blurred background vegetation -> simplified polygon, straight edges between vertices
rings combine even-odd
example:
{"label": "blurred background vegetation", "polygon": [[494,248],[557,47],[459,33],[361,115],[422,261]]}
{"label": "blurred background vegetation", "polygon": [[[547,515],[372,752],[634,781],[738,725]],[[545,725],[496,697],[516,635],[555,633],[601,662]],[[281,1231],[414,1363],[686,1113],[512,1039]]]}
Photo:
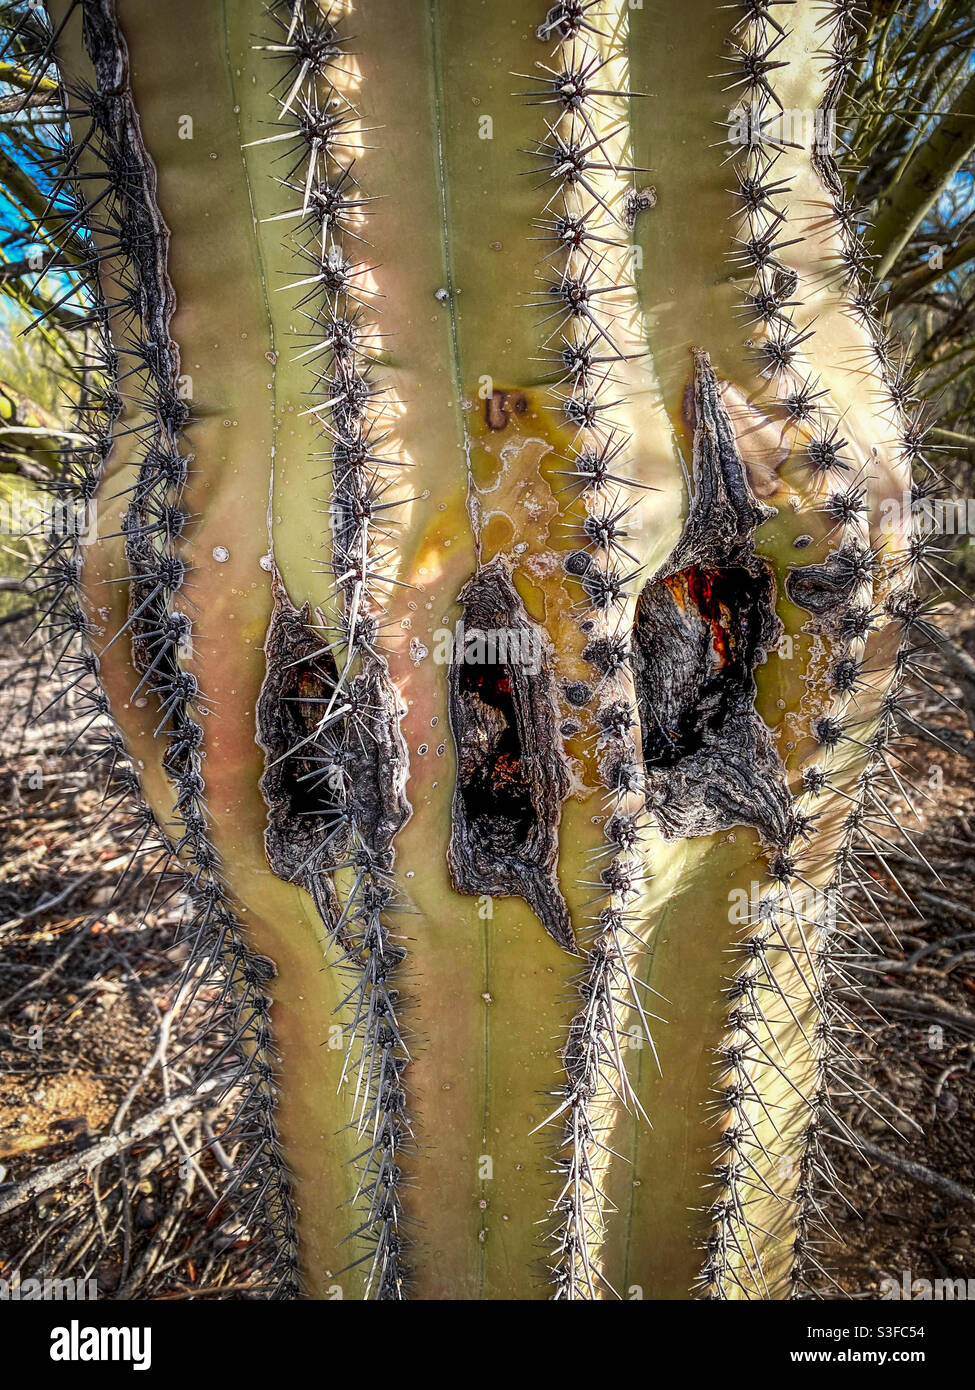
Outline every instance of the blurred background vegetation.
{"label": "blurred background vegetation", "polygon": [[78,401],[78,368],[84,363],[86,308],[84,293],[70,272],[85,256],[83,232],[71,222],[71,210],[51,197],[51,173],[63,152],[63,112],[54,71],[38,72],[35,60],[26,58],[37,51],[36,29],[43,23],[33,6],[18,2],[0,5],[3,40],[0,49],[0,615],[6,626],[29,608],[23,585],[45,544],[41,520],[45,496],[59,479]]}
{"label": "blurred background vegetation", "polygon": [[[861,36],[837,124],[848,149],[847,189],[861,216],[866,244],[874,259],[878,307],[886,311],[895,350],[918,374],[917,391],[922,403],[921,423],[930,425],[928,457],[945,481],[947,495],[968,499],[975,489],[975,10],[969,0],[885,0],[857,7]],[[971,577],[975,560],[971,536],[960,536],[956,542],[959,573]]]}

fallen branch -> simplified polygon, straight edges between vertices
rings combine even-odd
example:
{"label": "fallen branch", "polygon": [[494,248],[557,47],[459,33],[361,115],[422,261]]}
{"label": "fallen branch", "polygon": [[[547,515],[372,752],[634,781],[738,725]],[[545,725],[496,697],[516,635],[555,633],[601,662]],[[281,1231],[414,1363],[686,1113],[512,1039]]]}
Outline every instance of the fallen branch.
{"label": "fallen branch", "polygon": [[36,991],[41,988],[57,973],[82,942],[84,936],[79,932],[73,938],[65,949],[60,952],[53,962],[41,971],[40,975],[0,1002],[0,1018],[4,1015],[8,1010],[24,996]]}
{"label": "fallen branch", "polygon": [[892,1153],[857,1135],[855,1141],[858,1148],[865,1156],[886,1166],[917,1183],[927,1187],[952,1202],[975,1212],[975,1193],[968,1188],[912,1159],[908,1159]]}
{"label": "fallen branch", "polygon": [[958,901],[950,900],[924,889],[916,889],[915,894],[923,901],[938,909],[946,917],[952,917],[959,921],[975,923],[975,910]]}
{"label": "fallen branch", "polygon": [[181,1116],[200,1104],[205,1097],[231,1084],[224,1074],[207,1079],[196,1088],[182,1092],[149,1111],[120,1133],[103,1138],[85,1150],[62,1160],[18,1182],[0,1187],[0,1216],[34,1199],[45,1192],[65,1184],[151,1135],[172,1120]]}
{"label": "fallen branch", "polygon": [[875,1006],[882,1014],[889,1013],[912,1017],[951,1028],[967,1036],[975,1037],[975,1015],[948,1006],[934,996],[922,992],[893,987],[879,988],[864,986],[858,990],[858,996]]}

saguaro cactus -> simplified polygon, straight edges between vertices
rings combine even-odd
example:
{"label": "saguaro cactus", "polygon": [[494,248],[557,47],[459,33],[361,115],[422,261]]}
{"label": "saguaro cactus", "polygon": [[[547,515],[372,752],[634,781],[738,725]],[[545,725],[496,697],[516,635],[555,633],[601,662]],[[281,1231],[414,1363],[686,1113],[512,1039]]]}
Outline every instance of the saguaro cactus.
{"label": "saguaro cactus", "polygon": [[256,1093],[261,1130],[243,1179],[273,1240],[280,1292],[360,1298],[782,1298],[808,1285],[828,1164],[821,1145],[835,1087],[850,1089],[843,992],[854,941],[839,891],[857,876],[857,844],[883,834],[882,775],[920,608],[910,583],[919,552],[908,523],[880,525],[907,492],[922,443],[907,378],[873,311],[857,223],[834,160],[832,114],[858,42],[854,7],[843,0],[649,1],[533,0],[170,0],[50,0],[50,32],[33,16],[40,50],[57,53],[70,127],[58,175],[64,242],[84,247],[97,392],[83,397],[91,448],[74,459],[78,486],[99,499],[99,539],[79,557],[58,546],[50,629],[62,662],[98,676],[121,737],[108,750],[179,852],[196,915],[190,939],[229,970],[243,1075]]}

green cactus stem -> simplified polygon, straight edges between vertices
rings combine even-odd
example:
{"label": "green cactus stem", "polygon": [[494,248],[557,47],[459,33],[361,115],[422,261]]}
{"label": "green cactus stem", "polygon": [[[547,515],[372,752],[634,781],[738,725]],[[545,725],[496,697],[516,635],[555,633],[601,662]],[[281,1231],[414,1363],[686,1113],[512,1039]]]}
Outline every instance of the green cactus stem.
{"label": "green cactus stem", "polygon": [[921,617],[911,584],[920,554],[909,527],[881,524],[922,463],[923,431],[871,300],[858,221],[833,160],[833,116],[857,37],[847,3],[689,0],[679,8],[614,0],[280,0],[51,2],[70,130],[63,156],[64,240],[85,248],[105,392],[82,477],[99,498],[100,536],[51,621],[97,669],[142,797],[185,868],[196,956],[226,970],[239,1043],[241,1080],[259,1116],[242,1185],[282,1296],[445,1299],[788,1298],[814,1275],[820,1203],[832,1177],[821,1139],[837,1089],[852,1089],[843,998],[854,941],[842,894],[886,833],[880,778],[902,718],[897,692]]}

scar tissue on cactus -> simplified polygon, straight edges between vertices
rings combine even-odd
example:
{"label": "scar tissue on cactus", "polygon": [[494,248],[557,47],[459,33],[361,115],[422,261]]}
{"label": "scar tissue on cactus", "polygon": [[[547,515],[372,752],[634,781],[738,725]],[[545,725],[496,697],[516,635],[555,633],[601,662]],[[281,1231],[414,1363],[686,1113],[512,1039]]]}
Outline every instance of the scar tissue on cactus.
{"label": "scar tissue on cactus", "polygon": [[837,168],[833,114],[858,48],[854,6],[818,0],[644,0],[423,0],[53,0],[18,12],[43,73],[55,57],[65,109],[51,208],[87,307],[86,389],[68,475],[99,511],[94,543],[54,545],[45,631],[66,684],[97,674],[91,717],[114,722],[105,743],[113,786],[134,794],[136,837],[173,844],[185,875],[192,957],[224,970],[249,1140],[237,1179],[276,1296],[363,1299],[778,1299],[803,1294],[815,1278],[835,1095],[856,1091],[845,1002],[854,927],[843,893],[859,879],[859,851],[883,838],[888,747],[901,725],[899,686],[924,617],[912,584],[921,554],[909,524],[884,524],[924,460],[909,384],[873,307],[858,219]]}

